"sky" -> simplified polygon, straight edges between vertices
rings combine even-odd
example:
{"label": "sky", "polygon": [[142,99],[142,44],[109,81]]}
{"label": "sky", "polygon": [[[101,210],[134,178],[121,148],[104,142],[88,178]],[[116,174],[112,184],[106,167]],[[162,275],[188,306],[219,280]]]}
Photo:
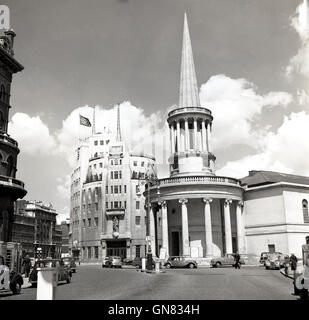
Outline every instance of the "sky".
{"label": "sky", "polygon": [[178,103],[183,23],[183,14],[187,12],[196,71],[202,105],[210,109],[214,116],[212,140],[213,150],[217,158],[216,174],[240,178],[246,176],[249,170],[270,170],[309,176],[309,145],[306,140],[309,135],[308,81],[309,76],[308,8],[303,0],[79,0],[9,0],[4,3],[10,7],[11,26],[17,34],[14,47],[15,57],[26,69],[14,76],[12,86],[9,134],[18,141],[21,150],[18,160],[17,178],[25,182],[28,193],[26,199],[52,203],[59,213],[58,222],[69,216],[69,191],[74,152],[79,136],[88,133],[79,127],[79,112],[91,119],[92,106],[96,106],[98,129],[107,126],[116,131],[116,104],[121,103],[121,123],[124,138],[135,148],[149,150],[154,131],[159,161],[159,177],[168,176],[168,167],[162,163],[162,150],[169,146],[166,118],[168,108]]}

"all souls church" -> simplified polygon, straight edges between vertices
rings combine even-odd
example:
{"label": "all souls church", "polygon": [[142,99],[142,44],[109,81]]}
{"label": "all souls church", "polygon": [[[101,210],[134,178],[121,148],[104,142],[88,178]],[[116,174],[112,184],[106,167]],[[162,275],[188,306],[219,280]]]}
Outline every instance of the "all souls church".
{"label": "all souls church", "polygon": [[[212,257],[234,252],[257,255],[264,251],[288,253],[294,253],[301,258],[301,247],[305,242],[305,236],[309,235],[308,201],[309,197],[309,178],[300,176],[266,171],[250,171],[248,176],[239,180],[230,177],[216,176],[215,171],[215,157],[211,143],[212,126],[215,121],[210,106],[206,108],[201,106],[199,96],[187,17],[185,13],[184,21],[179,104],[169,111],[167,119],[170,132],[170,176],[160,180],[151,187],[151,220],[161,219],[160,239],[157,234],[151,234],[155,253],[160,256],[187,255],[206,262]],[[159,251],[156,241],[160,243]],[[151,229],[155,233],[155,228]]]}

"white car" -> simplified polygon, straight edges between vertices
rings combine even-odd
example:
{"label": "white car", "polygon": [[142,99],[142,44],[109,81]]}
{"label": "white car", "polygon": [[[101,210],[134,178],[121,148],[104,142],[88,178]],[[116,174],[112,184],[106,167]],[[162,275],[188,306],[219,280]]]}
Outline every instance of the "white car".
{"label": "white car", "polygon": [[0,256],[0,294],[3,293],[11,292],[14,294],[19,294],[21,290],[21,286],[23,285],[23,280],[22,276],[18,273],[13,271],[14,272],[10,272],[9,268],[5,265],[5,261],[3,256]]}

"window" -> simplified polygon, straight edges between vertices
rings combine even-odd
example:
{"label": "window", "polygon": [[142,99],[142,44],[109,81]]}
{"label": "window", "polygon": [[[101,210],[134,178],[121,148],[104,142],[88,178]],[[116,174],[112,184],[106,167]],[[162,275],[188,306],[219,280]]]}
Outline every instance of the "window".
{"label": "window", "polygon": [[111,209],[113,209],[113,201],[111,201]]}
{"label": "window", "polygon": [[139,185],[136,185],[136,194],[140,193],[140,190]]}
{"label": "window", "polygon": [[94,249],[95,259],[98,259],[99,257],[99,250],[98,246],[95,246]]}
{"label": "window", "polygon": [[120,159],[119,162],[120,166],[122,163],[122,159]]}
{"label": "window", "polygon": [[115,159],[115,165],[118,165],[118,161],[119,160]]}
{"label": "window", "polygon": [[98,157],[98,153],[96,152],[94,155],[94,157]]}
{"label": "window", "polygon": [[136,209],[139,210],[140,208],[140,202],[138,201],[136,201]]}
{"label": "window", "polygon": [[114,174],[114,179],[118,179],[118,171],[115,171]]}
{"label": "window", "polygon": [[94,220],[94,226],[97,227],[98,225],[98,217],[95,217]]}
{"label": "window", "polygon": [[98,211],[98,203],[95,203],[95,210]]}
{"label": "window", "polygon": [[104,145],[104,141],[102,140],[100,140],[100,145]]}
{"label": "window", "polygon": [[161,218],[159,216],[158,221],[159,226],[161,226]]}
{"label": "window", "polygon": [[126,185],[124,185],[124,193],[126,193]]}
{"label": "window", "polygon": [[88,259],[91,259],[91,247],[88,247],[88,251],[87,249],[88,253]]}
{"label": "window", "polygon": [[108,202],[106,202],[106,209],[108,209]]}
{"label": "window", "polygon": [[119,171],[119,179],[122,179],[122,173],[123,172]]}
{"label": "window", "polygon": [[111,171],[111,179],[113,179],[113,171]]}
{"label": "window", "polygon": [[96,169],[96,164],[94,164],[94,169]]}
{"label": "window", "polygon": [[111,186],[111,192],[113,195],[113,186]]}
{"label": "window", "polygon": [[144,167],[144,162],[141,162],[141,167]]}
{"label": "window", "polygon": [[308,205],[308,202],[305,198],[302,202],[302,206],[303,214],[304,223],[307,224],[309,223]]}
{"label": "window", "polygon": [[122,187],[123,186],[119,185],[119,193],[122,193]]}
{"label": "window", "polygon": [[133,166],[137,166],[137,161],[134,161],[133,164]]}
{"label": "window", "polygon": [[108,194],[108,186],[106,186],[106,194]]}
{"label": "window", "polygon": [[109,141],[111,140],[106,140],[106,144],[109,144]]}
{"label": "window", "polygon": [[113,165],[113,160],[111,160],[111,165]]}
{"label": "window", "polygon": [[138,257],[139,259],[140,255],[140,248],[141,246],[140,245],[136,245],[136,257]]}
{"label": "window", "polygon": [[135,216],[135,223],[136,225],[140,225],[140,221],[141,217],[139,216]]}
{"label": "window", "polygon": [[117,194],[118,194],[118,186],[114,186],[114,193]]}
{"label": "window", "polygon": [[117,209],[120,207],[118,206],[118,204],[119,206],[118,201],[114,201],[114,208]]}
{"label": "window", "polygon": [[83,221],[83,227],[86,227],[86,222],[84,218]]}
{"label": "window", "polygon": [[88,218],[88,227],[91,227],[91,218]]}
{"label": "window", "polygon": [[99,167],[102,168],[103,166],[103,164],[101,163],[99,163]]}
{"label": "window", "polygon": [[96,139],[94,142],[95,147],[96,146],[98,145],[98,141]]}

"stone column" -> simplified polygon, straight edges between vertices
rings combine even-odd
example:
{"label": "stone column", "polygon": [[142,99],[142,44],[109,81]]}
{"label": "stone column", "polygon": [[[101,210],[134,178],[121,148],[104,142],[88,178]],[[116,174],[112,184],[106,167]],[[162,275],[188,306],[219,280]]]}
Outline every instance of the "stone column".
{"label": "stone column", "polygon": [[162,211],[162,248],[166,250],[166,255],[168,258],[169,254],[169,250],[168,231],[168,224],[167,209],[167,205],[166,201],[164,201],[161,203]]}
{"label": "stone column", "polygon": [[211,144],[211,123],[208,123],[207,128],[207,146],[208,152],[211,152],[212,151]]}
{"label": "stone column", "polygon": [[198,148],[197,143],[197,119],[194,119],[193,125],[194,135],[193,139],[194,143],[194,150],[197,150],[197,146]]}
{"label": "stone column", "polygon": [[213,252],[212,245],[213,244],[212,237],[212,233],[211,214],[211,210],[210,205],[212,201],[212,199],[204,198],[203,201],[205,204],[204,214],[205,222],[205,228],[206,248],[206,257],[210,257],[213,256]]}
{"label": "stone column", "polygon": [[232,244],[232,233],[231,228],[230,209],[230,205],[232,202],[232,200],[228,199],[224,201],[224,217],[225,235],[225,243],[226,253],[233,253]]}
{"label": "stone column", "polygon": [[236,215],[237,233],[237,242],[238,252],[241,253],[245,253],[245,240],[244,233],[245,235],[243,220],[243,202],[241,201],[239,201],[237,205],[236,211]]}
{"label": "stone column", "polygon": [[175,153],[175,135],[174,124],[172,123],[170,127],[171,141],[171,154]]}
{"label": "stone column", "polygon": [[188,214],[187,209],[187,205],[188,199],[179,199],[179,203],[181,203],[182,221],[182,239],[183,251],[183,255],[190,255],[189,235]]}
{"label": "stone column", "polygon": [[150,204],[149,213],[149,228],[151,240],[151,251],[153,255],[156,255],[156,244],[155,229],[154,212],[152,207]]}
{"label": "stone column", "polygon": [[205,120],[202,120],[201,138],[202,145],[202,149],[203,151],[207,151],[207,142],[206,144],[207,138],[206,133]]}
{"label": "stone column", "polygon": [[180,132],[180,122],[178,119],[176,124],[177,136],[177,152],[179,153],[181,150],[181,139],[180,135],[181,137]]}
{"label": "stone column", "polygon": [[190,148],[189,132],[188,121],[188,119],[185,119],[185,150],[189,150]]}

